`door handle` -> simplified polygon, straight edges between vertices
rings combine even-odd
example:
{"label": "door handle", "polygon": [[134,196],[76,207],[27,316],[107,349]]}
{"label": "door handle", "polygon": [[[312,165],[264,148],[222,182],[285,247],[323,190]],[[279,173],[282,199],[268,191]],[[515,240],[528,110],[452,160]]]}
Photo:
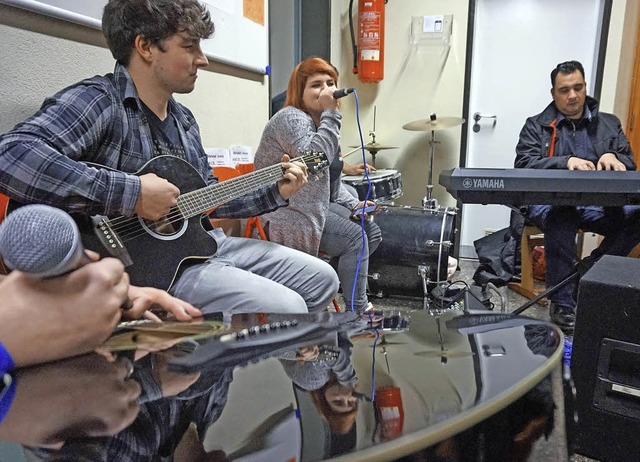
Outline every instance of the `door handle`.
{"label": "door handle", "polygon": [[484,114],[479,112],[475,112],[473,116],[473,119],[475,122],[472,127],[474,132],[479,132],[481,128],[479,121],[483,118],[488,118],[493,119],[493,123],[492,125],[494,128],[497,122],[497,115],[493,114]]}

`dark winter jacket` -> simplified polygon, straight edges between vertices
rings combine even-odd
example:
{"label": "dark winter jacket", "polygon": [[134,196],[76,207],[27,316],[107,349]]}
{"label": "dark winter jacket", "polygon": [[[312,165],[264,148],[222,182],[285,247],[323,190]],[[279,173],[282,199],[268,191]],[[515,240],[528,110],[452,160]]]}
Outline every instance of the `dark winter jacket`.
{"label": "dark winter jacket", "polygon": [[[627,170],[635,170],[636,166],[629,142],[622,129],[620,121],[615,115],[598,111],[598,103],[594,98],[587,96],[585,103],[586,108],[584,112],[583,119],[576,123],[564,117],[557,109],[553,101],[539,114],[527,119],[521,131],[516,150],[515,168],[566,169],[569,157],[577,157],[597,161],[604,153],[611,152],[625,165]],[[575,144],[566,141],[568,136],[575,136],[576,131],[586,130],[591,145],[582,152],[571,152],[571,147]],[[592,159],[593,154],[596,158]]]}

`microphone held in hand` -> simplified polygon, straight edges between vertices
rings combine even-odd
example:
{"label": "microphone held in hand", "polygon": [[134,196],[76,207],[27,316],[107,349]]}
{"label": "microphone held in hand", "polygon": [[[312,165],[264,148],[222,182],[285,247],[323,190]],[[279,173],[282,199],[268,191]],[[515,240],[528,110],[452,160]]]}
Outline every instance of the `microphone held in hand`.
{"label": "microphone held in hand", "polygon": [[[82,244],[78,227],[72,217],[64,211],[50,206],[38,204],[34,204],[21,207],[9,214],[0,225],[0,254],[8,268],[18,270],[39,278],[46,278],[60,276],[73,271],[92,261],[86,253]],[[131,301],[127,300],[123,305],[124,310],[132,307]]]}
{"label": "microphone held in hand", "polygon": [[80,238],[80,233],[74,220],[65,212],[56,208],[44,205],[35,204],[22,207],[9,214],[0,226],[0,254],[9,268],[19,270],[37,277],[45,278],[57,276],[70,272],[91,261],[84,251]]}
{"label": "microphone held in hand", "polygon": [[344,89],[339,89],[334,92],[333,95],[335,99],[339,99],[350,94],[354,92],[356,90],[353,88],[348,88]]}

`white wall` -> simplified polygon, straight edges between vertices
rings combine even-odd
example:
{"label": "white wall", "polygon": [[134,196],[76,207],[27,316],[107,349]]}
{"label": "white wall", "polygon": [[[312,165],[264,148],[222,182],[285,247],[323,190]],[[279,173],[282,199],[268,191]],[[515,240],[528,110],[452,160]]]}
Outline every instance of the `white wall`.
{"label": "white wall", "polygon": [[[344,87],[355,87],[359,95],[361,124],[365,143],[372,141],[368,134],[373,127],[373,112],[376,105],[376,141],[383,144],[398,146],[398,149],[378,152],[375,164],[380,168],[394,168],[402,173],[404,195],[395,203],[418,206],[426,192],[428,165],[429,133],[402,130],[402,126],[411,121],[428,118],[433,111],[439,116],[462,117],[468,1],[464,0],[406,0],[389,2],[386,6],[385,49],[385,78],[379,83],[360,83],[351,71],[353,62],[348,21],[348,0],[343,0],[339,27],[342,32],[341,59],[333,57],[334,65],[339,66],[341,78],[340,85]],[[443,47],[418,50],[409,45],[411,16],[453,15],[453,31],[450,50]],[[434,173],[435,195],[444,205],[456,205],[452,197],[437,184],[438,172],[457,165],[460,153],[461,127],[437,131],[436,140],[440,142],[436,148]],[[355,98],[343,98],[342,148],[345,153],[349,150],[348,146],[358,144],[359,140],[355,115]],[[357,152],[346,159],[354,164],[358,159]],[[357,13],[357,1],[353,10]],[[334,8],[341,2],[335,1]]]}
{"label": "white wall", "polygon": [[608,112],[614,112],[621,120],[624,128],[628,113],[633,73],[636,45],[637,30],[640,22],[640,3],[636,0],[613,0],[610,31],[608,37],[608,42],[603,79],[603,86],[601,96],[601,110]]}
{"label": "white wall", "polygon": [[[0,132],[5,132],[38,109],[44,98],[69,85],[87,77],[113,71],[114,62],[108,49],[104,48],[104,42],[100,31],[35,14],[5,5],[0,6],[0,76]],[[178,95],[177,99],[188,106],[194,113],[200,125],[204,146],[250,145],[256,148],[264,126],[268,120],[269,102],[267,78],[262,75],[215,63],[211,63],[207,69],[200,72],[195,91],[188,95]]]}

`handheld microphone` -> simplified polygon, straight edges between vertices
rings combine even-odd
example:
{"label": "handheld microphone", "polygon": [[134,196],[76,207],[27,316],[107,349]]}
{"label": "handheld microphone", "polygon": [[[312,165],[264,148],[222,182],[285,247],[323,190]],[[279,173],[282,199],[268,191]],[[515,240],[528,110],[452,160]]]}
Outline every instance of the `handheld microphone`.
{"label": "handheld microphone", "polygon": [[344,89],[339,89],[334,92],[333,95],[335,99],[339,99],[349,94],[354,92],[356,90],[353,88],[348,88]]}
{"label": "handheld microphone", "polygon": [[78,227],[70,215],[63,211],[46,205],[33,204],[22,207],[9,214],[0,225],[0,254],[9,268],[19,270],[39,278],[55,277],[72,271],[90,261],[89,257],[85,254],[80,238]]}
{"label": "handheld microphone", "polygon": [[[0,254],[8,268],[18,270],[39,278],[48,278],[62,275],[71,272],[92,261],[86,253],[82,244],[79,229],[71,216],[62,210],[50,206],[38,204],[34,204],[21,207],[9,214],[0,225]],[[131,300],[126,300],[121,308],[126,309],[132,308]]]}

